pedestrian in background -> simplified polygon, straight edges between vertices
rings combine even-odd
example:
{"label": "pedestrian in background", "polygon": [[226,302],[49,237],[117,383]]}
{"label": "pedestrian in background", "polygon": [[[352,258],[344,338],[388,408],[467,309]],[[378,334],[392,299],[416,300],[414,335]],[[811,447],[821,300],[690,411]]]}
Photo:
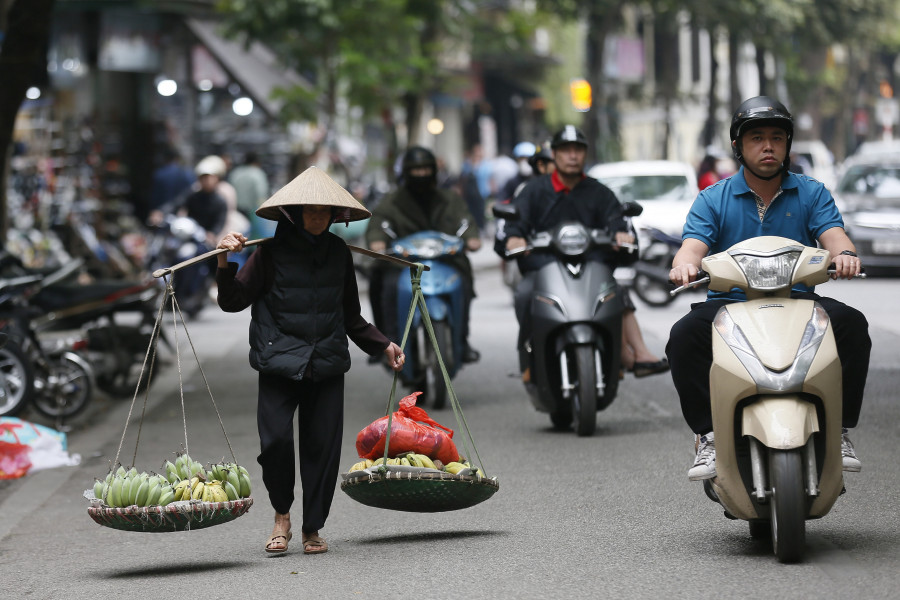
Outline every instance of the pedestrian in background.
{"label": "pedestrian in background", "polygon": [[152,176],[150,199],[148,213],[157,210],[188,192],[196,180],[193,172],[183,165],[181,154],[174,148],[168,145],[163,151],[164,159],[164,164],[155,170]]}
{"label": "pedestrian in background", "polygon": [[265,171],[261,168],[258,155],[255,151],[250,151],[245,155],[243,164],[233,169],[227,179],[235,189],[237,197],[237,209],[249,219],[254,215],[256,210],[269,196],[269,183]]}

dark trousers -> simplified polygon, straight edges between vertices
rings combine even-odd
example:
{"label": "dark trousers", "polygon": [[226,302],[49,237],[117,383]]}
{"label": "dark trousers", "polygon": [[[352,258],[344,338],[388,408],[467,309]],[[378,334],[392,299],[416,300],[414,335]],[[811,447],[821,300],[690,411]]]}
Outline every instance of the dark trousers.
{"label": "dark trousers", "polygon": [[302,490],[303,508],[302,530],[307,533],[315,532],[324,526],[330,510],[339,470],[343,423],[343,400],[344,376],[340,375],[316,382],[310,380],[296,381],[282,377],[260,373],[257,418],[261,452],[257,460],[262,467],[263,479],[272,505],[277,513],[288,513],[294,500],[295,473],[293,425],[294,412],[298,414],[299,466]]}
{"label": "dark trousers", "polygon": [[[694,432],[701,435],[712,431],[709,372],[712,364],[712,322],[719,308],[730,300],[712,300],[692,305],[692,310],[672,327],[666,351],[674,384],[679,395],[684,418]],[[791,297],[817,300],[829,315],[834,334],[843,375],[843,405],[842,426],[849,428],[856,426],[859,418],[868,369],[871,341],[868,334],[868,323],[861,312],[834,299],[819,296],[813,293],[795,293]]]}

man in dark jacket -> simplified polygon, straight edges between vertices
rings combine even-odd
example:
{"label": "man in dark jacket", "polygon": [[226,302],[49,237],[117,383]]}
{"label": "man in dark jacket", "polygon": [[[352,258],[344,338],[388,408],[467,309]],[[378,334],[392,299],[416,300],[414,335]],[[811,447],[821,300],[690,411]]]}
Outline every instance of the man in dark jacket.
{"label": "man in dark jacket", "polygon": [[[285,552],[292,536],[289,511],[294,499],[295,469],[293,427],[294,412],[298,412],[299,463],[303,497],[302,541],[305,554],[326,552],[329,546],[319,535],[330,510],[338,474],[343,423],[343,375],[351,368],[347,337],[370,355],[383,352],[392,368],[399,371],[405,362],[401,349],[362,317],[351,253],[343,240],[327,230],[334,220],[360,220],[370,215],[366,209],[319,169],[310,168],[256,209],[259,217],[279,221],[273,239],[254,252],[240,270],[224,253],[218,255],[218,304],[225,312],[237,312],[252,305],[250,332],[250,364],[259,374],[257,419],[261,450],[258,460],[263,470],[263,480],[276,513],[274,529],[264,548],[269,553]],[[239,232],[230,232],[216,246],[234,253],[242,251],[247,238]]]}
{"label": "man in dark jacket", "polygon": [[[465,222],[469,226],[460,234],[469,252],[478,250],[481,244],[479,232],[474,219],[463,200],[452,190],[437,188],[437,161],[429,150],[418,146],[407,149],[402,162],[402,186],[382,200],[374,210],[366,231],[366,241],[370,249],[377,252],[384,252],[392,239],[391,234],[401,238],[420,231],[435,230],[455,236]],[[370,276],[370,298],[376,326],[395,340],[399,336],[396,310],[397,280],[403,270],[394,267],[375,265]],[[468,324],[471,300],[475,296],[471,264],[467,256],[463,253],[446,260],[457,268],[463,277],[465,298],[463,305],[463,336],[465,341],[464,362],[476,362],[480,355],[468,343]],[[386,223],[390,233],[383,227]]]}

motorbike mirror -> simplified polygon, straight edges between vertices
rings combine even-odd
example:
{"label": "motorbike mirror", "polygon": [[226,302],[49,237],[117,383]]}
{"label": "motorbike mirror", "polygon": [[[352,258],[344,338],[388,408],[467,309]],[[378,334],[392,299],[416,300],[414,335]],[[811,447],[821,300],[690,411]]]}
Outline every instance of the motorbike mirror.
{"label": "motorbike mirror", "polygon": [[510,221],[514,221],[519,219],[519,214],[517,208],[511,203],[504,203],[498,202],[493,204],[492,209],[493,215],[497,218],[504,219]]}
{"label": "motorbike mirror", "polygon": [[622,204],[623,210],[623,214],[628,217],[635,217],[641,215],[643,211],[643,206],[636,202],[631,201],[627,201]]}

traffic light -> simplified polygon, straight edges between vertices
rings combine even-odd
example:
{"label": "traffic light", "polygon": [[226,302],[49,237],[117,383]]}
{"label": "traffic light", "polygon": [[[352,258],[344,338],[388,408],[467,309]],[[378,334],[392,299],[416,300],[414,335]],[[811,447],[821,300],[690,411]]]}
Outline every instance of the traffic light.
{"label": "traffic light", "polygon": [[588,81],[584,79],[573,79],[570,83],[570,94],[573,107],[580,112],[586,112],[590,110],[592,103],[592,92],[591,87]]}

